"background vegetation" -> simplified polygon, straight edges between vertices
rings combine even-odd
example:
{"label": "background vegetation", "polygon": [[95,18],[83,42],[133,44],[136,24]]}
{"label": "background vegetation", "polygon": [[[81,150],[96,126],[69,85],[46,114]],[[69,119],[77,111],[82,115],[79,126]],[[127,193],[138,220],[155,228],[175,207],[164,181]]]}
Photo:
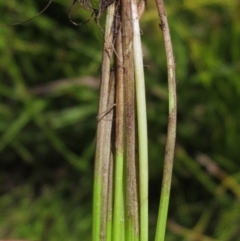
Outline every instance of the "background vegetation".
{"label": "background vegetation", "polygon": [[[0,238],[15,238],[52,241],[59,240],[91,240],[91,213],[93,166],[99,79],[101,60],[102,32],[93,21],[79,27],[73,26],[68,19],[69,1],[55,0],[46,12],[29,23],[13,27],[0,27],[0,211]],[[203,0],[194,1],[186,0],[171,0],[166,3],[177,65],[178,93],[178,133],[167,236],[167,241],[192,240],[219,240],[224,241],[239,240],[240,206],[240,154],[239,150],[240,136],[240,80],[240,5],[239,1]],[[155,3],[151,1],[141,21],[146,78],[149,136],[150,174],[150,235],[154,235],[159,197],[166,134],[167,116],[167,75],[164,49]],[[4,24],[13,23],[29,18],[43,8],[47,1],[39,2],[29,0],[21,1],[13,0],[0,2],[0,22]],[[72,15],[75,20],[80,22],[89,18],[90,13],[76,6]]]}

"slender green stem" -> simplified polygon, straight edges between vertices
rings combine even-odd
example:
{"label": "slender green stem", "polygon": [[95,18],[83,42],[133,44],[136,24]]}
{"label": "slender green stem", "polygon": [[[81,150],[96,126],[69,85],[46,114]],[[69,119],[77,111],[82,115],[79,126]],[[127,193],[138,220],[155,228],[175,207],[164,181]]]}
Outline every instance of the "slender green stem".
{"label": "slender green stem", "polygon": [[155,241],[165,241],[165,234],[167,218],[168,209],[170,196],[170,190],[171,186],[172,172],[174,156],[175,142],[176,137],[177,103],[176,90],[175,69],[175,65],[172,46],[169,28],[168,25],[167,16],[164,7],[163,0],[156,0],[157,8],[158,8],[159,14],[161,21],[161,27],[163,34],[165,46],[167,62],[168,70],[168,77],[169,99],[169,111],[168,128],[166,148],[165,153],[164,168],[162,186],[160,203],[156,234]]}
{"label": "slender green stem", "polygon": [[105,140],[109,141],[106,143],[109,148],[109,158],[107,155],[105,158],[105,163],[102,170],[102,186],[103,188],[102,193],[101,226],[101,240],[111,240],[112,212],[112,198],[113,190],[112,192],[113,179],[112,181],[113,175],[113,162],[112,139],[112,135],[113,115],[114,111],[113,110],[115,95],[115,78],[113,70],[110,75],[111,76],[110,81],[110,90],[108,102],[108,108],[107,113],[105,117],[107,122],[105,128],[105,134],[107,137]]}
{"label": "slender green stem", "polygon": [[[124,153],[124,92],[123,69],[123,55],[122,38],[121,29],[119,29],[116,41],[116,53],[117,57],[115,58],[116,62],[115,64],[116,76],[116,90],[117,88],[116,95],[116,134],[115,136],[116,140],[115,144],[116,148],[115,167],[114,188],[114,198],[113,231],[113,237],[112,235],[114,241],[120,241],[124,240],[123,223],[123,211],[124,213],[123,204],[123,175]],[[116,23],[116,27],[119,28],[118,23]]]}
{"label": "slender green stem", "polygon": [[140,241],[148,241],[148,152],[147,129],[146,104],[145,89],[144,73],[143,66],[143,58],[141,42],[140,34],[139,19],[137,5],[137,0],[132,0],[131,3],[132,10],[133,32],[133,42],[134,60],[136,88],[137,115],[138,133],[138,139],[139,161],[139,183],[140,193],[139,197],[140,201]]}
{"label": "slender green stem", "polygon": [[112,239],[112,235],[113,219],[112,215],[113,211],[113,153],[111,150],[110,161],[109,171],[108,180],[108,198],[107,203],[108,201],[107,208],[107,218],[106,237],[106,241],[111,241]]}
{"label": "slender green stem", "polygon": [[108,178],[110,162],[111,138],[112,121],[109,120],[108,114],[112,113],[105,114],[108,109],[113,107],[113,102],[111,105],[109,102],[110,88],[111,88],[110,79],[110,71],[111,61],[113,53],[113,26],[114,18],[115,4],[112,4],[108,9],[105,32],[103,55],[100,94],[99,106],[98,119],[97,136],[96,149],[95,161],[94,182],[93,207],[93,227],[92,241],[98,241],[102,240],[106,238],[106,224],[107,202]]}

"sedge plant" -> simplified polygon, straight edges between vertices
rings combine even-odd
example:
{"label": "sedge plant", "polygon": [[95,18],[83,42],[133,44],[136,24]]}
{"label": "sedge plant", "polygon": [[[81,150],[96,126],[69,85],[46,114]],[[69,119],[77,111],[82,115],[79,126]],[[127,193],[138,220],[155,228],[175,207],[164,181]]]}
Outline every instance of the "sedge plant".
{"label": "sedge plant", "polygon": [[[145,9],[145,1],[122,0],[118,2],[108,2],[104,41],[102,61],[102,69],[98,118],[97,137],[95,163],[93,213],[93,241],[148,241],[148,154],[146,109],[145,86],[139,20]],[[161,196],[155,241],[165,241],[165,233],[171,182],[176,132],[176,113],[177,109],[176,96],[175,66],[171,41],[166,14],[162,0],[156,0],[161,22],[160,26],[163,33],[168,70],[169,102],[169,118]],[[99,6],[103,6],[104,2],[100,1]]]}
{"label": "sedge plant", "polygon": [[[94,182],[92,240],[97,241],[148,241],[148,154],[145,86],[141,40],[139,20],[144,12],[145,6],[145,0],[122,0],[118,2],[113,0],[99,0],[99,10],[94,9],[89,1],[79,1],[80,4],[91,10],[96,17],[97,22],[102,12],[107,9],[106,25],[105,25],[100,92],[95,160]],[[158,8],[165,45],[168,73],[169,101],[169,119],[161,196],[155,241],[164,241],[171,182],[176,132],[176,98],[175,65],[167,19],[162,0],[155,0]],[[52,0],[50,0],[45,8],[31,19],[10,25],[17,25],[29,21],[40,14],[51,4]],[[75,25],[79,24],[72,21]]]}
{"label": "sedge plant", "polygon": [[[102,60],[100,94],[98,113],[97,139],[96,144],[94,179],[93,210],[92,241],[148,241],[148,153],[145,87],[140,28],[139,21],[145,9],[145,0],[127,0],[100,0],[98,10],[92,7],[89,1],[73,1],[73,5],[78,2],[84,7],[91,10],[96,19],[97,23],[102,12],[107,9]],[[161,21],[160,26],[163,32],[168,70],[169,104],[169,118],[161,196],[155,241],[164,241],[168,208],[174,154],[176,131],[176,93],[175,66],[171,41],[166,14],[162,0],[155,0]],[[47,5],[40,13],[25,21],[12,24],[17,25],[29,21],[40,14],[51,4],[52,0],[50,0]],[[74,22],[70,19],[73,24],[78,25]]]}

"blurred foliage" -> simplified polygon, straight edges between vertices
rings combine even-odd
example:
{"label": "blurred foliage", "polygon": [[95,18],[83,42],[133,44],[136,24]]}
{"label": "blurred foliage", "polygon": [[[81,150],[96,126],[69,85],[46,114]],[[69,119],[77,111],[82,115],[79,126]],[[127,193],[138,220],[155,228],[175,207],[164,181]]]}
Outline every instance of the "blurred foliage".
{"label": "blurred foliage", "polygon": [[[97,89],[101,63],[102,32],[93,20],[79,27],[73,26],[68,19],[68,11],[72,2],[61,0],[55,0],[46,12],[27,24],[11,27],[0,27],[0,149],[1,153],[0,172],[0,238],[16,238],[38,240],[90,240],[91,232],[91,219],[92,181],[98,93]],[[240,166],[239,162],[240,124],[240,110],[237,105],[240,101],[240,3],[236,0],[229,1],[217,0],[172,0],[166,2],[176,60],[178,84],[178,131],[172,193],[169,215],[168,241],[220,240],[224,241],[239,240],[240,206]],[[157,11],[153,2],[148,2],[146,13],[141,20],[146,78],[149,132],[150,180],[150,232],[152,241],[154,232],[158,205],[167,125],[167,75],[164,49]],[[43,8],[47,1],[39,2],[29,0],[21,1],[14,0],[0,2],[0,23],[5,24],[17,22],[31,17]],[[90,12],[75,6],[72,15],[75,21],[82,22],[89,18]]]}

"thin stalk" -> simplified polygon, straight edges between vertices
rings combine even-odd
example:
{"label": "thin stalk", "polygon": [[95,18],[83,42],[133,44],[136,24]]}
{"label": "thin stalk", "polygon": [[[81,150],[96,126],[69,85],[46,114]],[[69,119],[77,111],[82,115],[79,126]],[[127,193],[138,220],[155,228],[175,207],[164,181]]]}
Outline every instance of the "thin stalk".
{"label": "thin stalk", "polygon": [[107,203],[108,201],[107,208],[107,219],[106,236],[106,241],[111,241],[112,239],[112,235],[113,219],[112,215],[113,211],[113,153],[111,150],[110,161],[109,171],[108,180],[108,198]]}
{"label": "thin stalk", "polygon": [[106,155],[103,163],[102,170],[102,183],[101,204],[101,227],[100,225],[101,231],[101,241],[106,240],[106,237],[111,237],[109,233],[108,234],[105,232],[110,231],[108,226],[107,228],[108,221],[107,223],[107,216],[109,213],[109,208],[111,205],[110,201],[112,197],[111,196],[111,190],[109,190],[112,181],[109,176],[110,176],[111,170],[110,170],[112,154],[111,148],[113,116],[114,94],[115,96],[115,83],[114,74],[115,73],[111,72],[110,85],[107,114],[103,117],[106,122],[104,131],[105,135],[105,136],[104,140],[106,145],[105,149],[105,153]]}
{"label": "thin stalk", "polygon": [[115,23],[115,27],[118,31],[115,50],[116,50],[115,66],[116,76],[116,133],[115,137],[116,137],[115,143],[116,151],[115,163],[114,190],[114,203],[113,226],[113,237],[112,235],[114,241],[120,241],[124,240],[123,231],[124,226],[123,225],[123,211],[124,213],[123,204],[123,174],[124,152],[124,92],[123,69],[123,52],[122,39],[122,35],[119,23]]}
{"label": "thin stalk", "polygon": [[136,138],[135,107],[135,89],[134,74],[133,51],[132,47],[133,41],[132,16],[131,5],[131,0],[121,0],[122,8],[122,28],[123,50],[124,79],[125,99],[125,109],[126,137],[126,145],[125,143],[126,151],[126,220],[126,241],[135,241],[139,240],[139,223],[138,204],[138,200],[136,178]]}
{"label": "thin stalk", "polygon": [[113,110],[115,95],[115,76],[113,70],[110,75],[111,76],[110,81],[110,92],[108,102],[108,112],[105,117],[107,122],[108,122],[106,126],[105,127],[105,133],[110,140],[110,144],[111,144],[109,152],[109,160],[106,155],[106,166],[103,166],[103,176],[102,180],[103,184],[102,197],[102,201],[101,228],[101,239],[104,240],[111,240],[112,222],[112,191],[113,179],[112,181],[113,175],[113,160],[112,139],[112,134],[113,116],[114,112]]}
{"label": "thin stalk", "polygon": [[[140,33],[139,20],[138,9],[136,0],[132,0],[131,3],[132,11],[133,33],[133,42],[134,60],[136,88],[137,117],[138,131],[138,140],[139,162],[139,183],[140,193],[139,197],[140,203],[140,241],[148,241],[148,152],[147,129],[147,122],[145,88],[144,74],[143,65],[143,58],[141,42]],[[142,14],[140,9],[140,15]]]}
{"label": "thin stalk", "polygon": [[108,188],[108,175],[110,160],[111,138],[112,121],[107,119],[106,111],[114,107],[109,105],[110,86],[110,73],[111,61],[113,53],[113,25],[114,19],[115,3],[108,7],[105,32],[104,42],[104,46],[102,62],[102,70],[100,92],[100,96],[98,114],[97,138],[96,145],[95,165],[94,176],[94,182],[93,205],[93,226],[92,241],[101,241],[106,239],[106,225],[107,201],[107,196],[106,196]]}
{"label": "thin stalk", "polygon": [[166,55],[168,71],[168,77],[169,99],[169,110],[168,127],[166,148],[165,152],[164,167],[162,185],[161,195],[160,202],[159,211],[155,241],[164,241],[165,239],[166,226],[168,209],[169,204],[171,183],[175,144],[176,134],[177,108],[176,80],[175,77],[175,64],[170,34],[167,18],[166,12],[165,12],[163,0],[156,0],[156,3],[158,10],[161,22],[160,26],[162,30],[164,40]]}

